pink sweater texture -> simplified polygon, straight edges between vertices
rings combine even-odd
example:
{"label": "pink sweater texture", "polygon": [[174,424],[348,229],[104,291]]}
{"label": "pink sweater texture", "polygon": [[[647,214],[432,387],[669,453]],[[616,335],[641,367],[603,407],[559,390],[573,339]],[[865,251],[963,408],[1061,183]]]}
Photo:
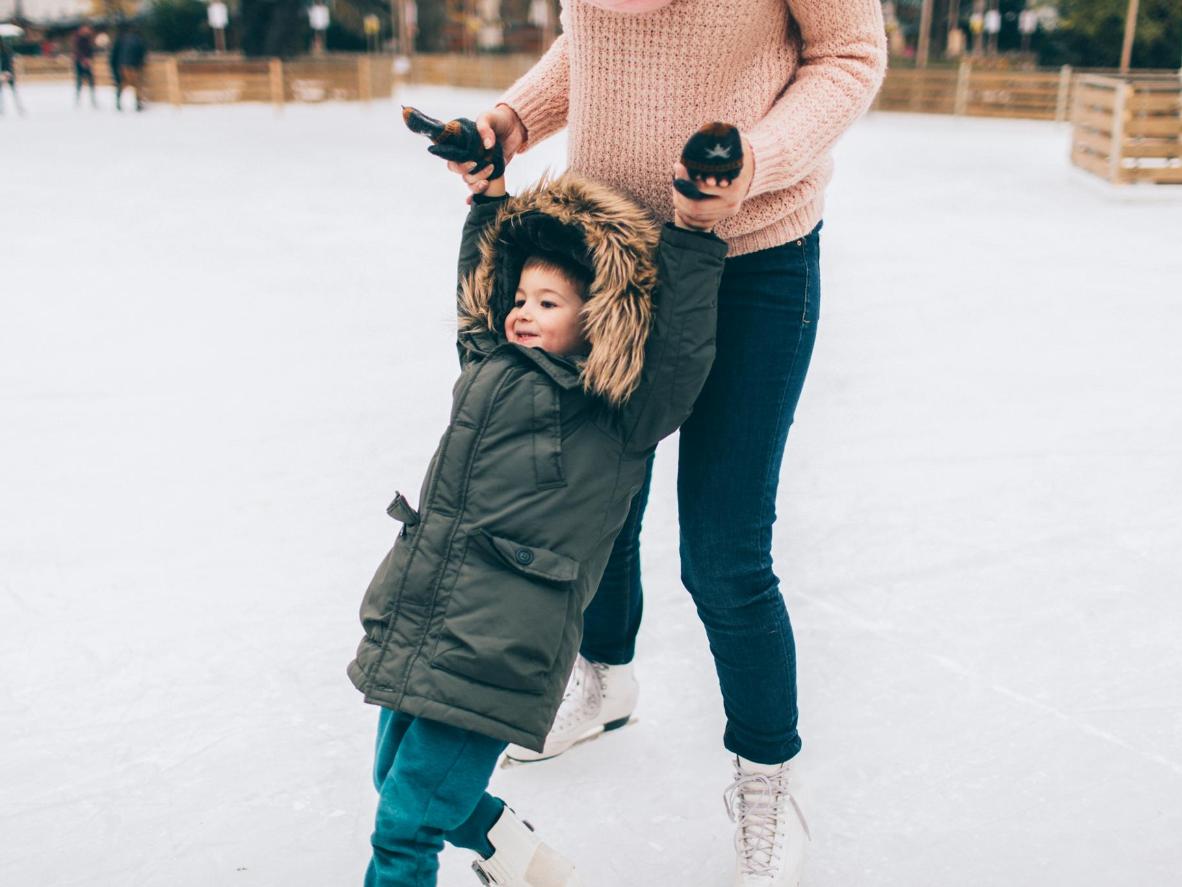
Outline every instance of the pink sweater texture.
{"label": "pink sweater texture", "polygon": [[719,224],[717,233],[728,241],[733,256],[781,245],[808,233],[822,217],[824,189],[832,174],[831,149],[838,138],[870,105],[886,69],[886,45],[880,0],[673,0],[660,3],[565,0],[561,18],[564,31],[538,63],[499,99],[519,115],[528,133],[523,150],[568,126],[568,167],[629,194],[664,220],[672,218],[671,169],[688,137],[703,124],[717,119],[737,125],[750,142],[754,158],[754,181],[739,214]]}

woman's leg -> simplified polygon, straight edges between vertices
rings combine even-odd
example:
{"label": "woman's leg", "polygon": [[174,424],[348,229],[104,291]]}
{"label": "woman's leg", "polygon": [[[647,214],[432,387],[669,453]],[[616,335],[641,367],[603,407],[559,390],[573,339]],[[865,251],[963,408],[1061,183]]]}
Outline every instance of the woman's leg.
{"label": "woman's leg", "polygon": [[435,887],[439,853],[446,838],[457,838],[475,849],[491,852],[491,846],[474,836],[481,824],[468,820],[492,818],[483,832],[484,836],[504,805],[484,792],[505,743],[486,736],[422,718],[414,718],[382,710],[374,780],[378,783],[379,801],[372,840],[373,854],[365,880],[366,887]]}
{"label": "woman's leg", "polygon": [[727,261],[720,291],[716,359],[709,377],[681,434],[678,482],[682,576],[704,624],[715,661],[727,719],[724,743],[731,752],[758,763],[771,764],[787,761],[798,752],[795,651],[789,616],[772,567],[771,548],[777,486],[785,443],[811,357],[819,309],[819,237],[817,231],[798,241]]}
{"label": "woman's leg", "polygon": [[612,665],[623,665],[632,661],[643,610],[639,541],[643,516],[651,484],[653,460],[650,455],[643,485],[633,498],[628,516],[616,539],[606,568],[595,595],[584,614],[584,633],[581,648],[582,655],[590,661]]}

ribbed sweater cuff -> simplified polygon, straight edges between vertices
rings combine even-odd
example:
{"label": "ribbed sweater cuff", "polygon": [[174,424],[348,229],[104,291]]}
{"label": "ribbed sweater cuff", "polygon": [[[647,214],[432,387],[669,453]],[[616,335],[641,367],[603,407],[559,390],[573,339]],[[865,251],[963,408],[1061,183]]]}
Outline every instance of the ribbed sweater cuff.
{"label": "ribbed sweater cuff", "polygon": [[552,62],[549,56],[545,56],[538,64],[514,83],[498,100],[496,104],[505,104],[517,114],[526,130],[525,142],[519,150],[523,151],[563,128],[567,122],[569,83],[566,76],[565,61]]}
{"label": "ribbed sweater cuff", "polygon": [[761,131],[757,128],[744,133],[751,147],[754,164],[754,174],[747,197],[752,197],[771,191],[791,187],[808,173],[809,169],[793,169],[789,159],[785,154],[785,140],[783,134],[769,128]]}
{"label": "ribbed sweater cuff", "polygon": [[526,131],[525,141],[519,149],[521,153],[566,126],[566,104],[565,97],[556,97],[539,90],[535,83],[520,81],[498,99],[497,104],[505,104],[516,113],[524,126]]}

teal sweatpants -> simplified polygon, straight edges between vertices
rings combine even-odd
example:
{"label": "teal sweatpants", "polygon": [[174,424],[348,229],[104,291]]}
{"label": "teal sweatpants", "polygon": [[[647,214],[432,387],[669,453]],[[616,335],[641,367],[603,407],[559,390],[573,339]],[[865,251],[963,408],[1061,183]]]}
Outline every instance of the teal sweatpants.
{"label": "teal sweatpants", "polygon": [[379,797],[372,843],[373,853],[365,879],[365,887],[435,887],[439,856],[444,840],[487,857],[494,852],[486,837],[503,810],[504,803],[485,791],[505,742],[448,725],[381,708],[375,756],[374,781]]}

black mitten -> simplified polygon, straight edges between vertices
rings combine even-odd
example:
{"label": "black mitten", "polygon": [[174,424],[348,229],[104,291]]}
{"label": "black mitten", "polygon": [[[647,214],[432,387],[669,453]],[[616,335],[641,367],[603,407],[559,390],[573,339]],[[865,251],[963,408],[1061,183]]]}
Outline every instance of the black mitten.
{"label": "black mitten", "polygon": [[731,124],[714,122],[704,126],[690,137],[683,149],[681,160],[691,179],[674,178],[674,185],[680,193],[691,199],[714,199],[717,195],[704,194],[693,182],[713,176],[717,182],[731,182],[739,175],[744,161],[742,143],[739,130]]}
{"label": "black mitten", "polygon": [[434,144],[428,147],[429,153],[447,160],[461,163],[474,162],[478,165],[472,171],[477,172],[492,165],[491,180],[503,176],[505,166],[501,144],[496,141],[491,149],[485,149],[475,122],[466,118],[458,118],[445,123],[425,115],[411,107],[403,106],[403,120],[411,131],[428,136]]}

